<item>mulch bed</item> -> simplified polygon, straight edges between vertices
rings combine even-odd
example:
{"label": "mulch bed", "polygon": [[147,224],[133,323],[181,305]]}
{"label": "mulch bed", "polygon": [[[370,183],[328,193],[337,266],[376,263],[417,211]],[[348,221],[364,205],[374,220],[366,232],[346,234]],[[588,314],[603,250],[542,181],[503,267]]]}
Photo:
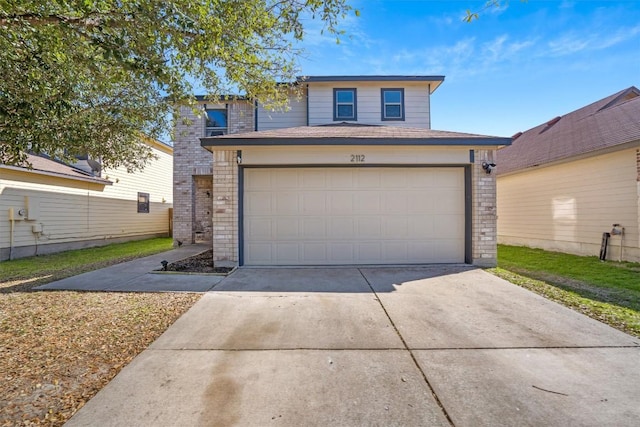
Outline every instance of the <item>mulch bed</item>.
{"label": "mulch bed", "polygon": [[[61,426],[138,354],[161,334],[200,298],[199,294],[179,293],[47,292],[0,292],[0,426],[35,425]],[[14,283],[0,283],[0,287],[16,288]]]}
{"label": "mulch bed", "polygon": [[166,271],[200,273],[219,273],[224,274],[228,273],[233,269],[230,267],[218,267],[214,265],[213,256],[213,250],[209,250],[202,253],[167,265]]}

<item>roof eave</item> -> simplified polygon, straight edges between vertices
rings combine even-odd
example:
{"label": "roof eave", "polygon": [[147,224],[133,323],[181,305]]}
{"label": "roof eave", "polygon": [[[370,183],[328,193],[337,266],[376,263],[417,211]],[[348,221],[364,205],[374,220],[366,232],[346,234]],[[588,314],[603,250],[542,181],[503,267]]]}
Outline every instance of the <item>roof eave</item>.
{"label": "roof eave", "polygon": [[422,82],[429,83],[431,94],[445,81],[445,76],[441,75],[367,75],[355,75],[353,76],[302,76],[298,77],[298,82],[303,83],[319,83],[342,82]]}
{"label": "roof eave", "polygon": [[66,174],[47,171],[36,169],[30,169],[23,167],[0,164],[0,169],[5,169],[25,173],[29,173],[60,178],[65,179],[71,179],[69,180],[88,182],[101,185],[113,185],[113,182],[104,179],[80,176],[75,176]]}
{"label": "roof eave", "polygon": [[254,146],[260,147],[269,146],[484,146],[490,146],[498,148],[511,144],[511,138],[485,137],[469,138],[446,138],[442,137],[426,138],[393,138],[341,137],[311,138],[234,138],[204,137],[200,139],[202,147],[210,151],[217,149],[233,149]]}

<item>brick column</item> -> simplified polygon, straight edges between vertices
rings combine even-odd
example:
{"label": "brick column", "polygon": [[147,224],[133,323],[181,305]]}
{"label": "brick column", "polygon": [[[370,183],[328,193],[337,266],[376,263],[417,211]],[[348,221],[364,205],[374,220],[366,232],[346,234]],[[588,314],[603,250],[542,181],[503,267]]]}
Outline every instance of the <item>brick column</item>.
{"label": "brick column", "polygon": [[496,181],[495,170],[490,174],[486,173],[482,166],[483,161],[492,162],[495,158],[495,150],[475,150],[475,162],[472,168],[472,189],[473,193],[472,210],[472,264],[482,267],[494,267],[497,263],[497,221],[496,198]]}
{"label": "brick column", "polygon": [[213,257],[215,266],[233,266],[238,264],[238,174],[237,153],[233,151],[213,151]]}

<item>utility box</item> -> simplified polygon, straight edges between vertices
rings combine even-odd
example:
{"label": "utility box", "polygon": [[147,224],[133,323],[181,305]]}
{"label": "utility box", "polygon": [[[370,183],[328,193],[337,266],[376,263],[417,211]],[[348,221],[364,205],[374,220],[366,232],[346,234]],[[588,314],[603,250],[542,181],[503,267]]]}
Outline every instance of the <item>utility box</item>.
{"label": "utility box", "polygon": [[42,225],[41,223],[37,223],[32,225],[32,233],[36,234],[38,233],[42,233],[43,229]]}
{"label": "utility box", "polygon": [[25,207],[27,211],[27,215],[26,220],[36,220],[40,218],[40,202],[38,198],[26,196],[25,195],[24,200]]}
{"label": "utility box", "polygon": [[25,219],[26,213],[26,209],[22,208],[9,208],[8,211],[8,219],[11,221],[17,221]]}

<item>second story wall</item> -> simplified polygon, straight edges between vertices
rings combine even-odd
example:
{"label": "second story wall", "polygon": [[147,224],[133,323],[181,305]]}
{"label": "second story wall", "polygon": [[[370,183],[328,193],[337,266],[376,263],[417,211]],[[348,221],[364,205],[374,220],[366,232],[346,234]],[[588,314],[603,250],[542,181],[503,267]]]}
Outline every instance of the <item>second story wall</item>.
{"label": "second story wall", "polygon": [[[346,120],[334,120],[334,89],[345,88],[351,88],[356,89],[356,120],[348,120],[349,122],[365,124],[423,128],[430,128],[430,88],[427,82],[389,81],[338,81],[334,82],[314,82],[308,84],[308,95],[309,125],[320,125],[341,122]],[[402,89],[403,95],[402,106],[403,120],[383,120],[382,113],[383,108],[382,97],[382,89]]]}
{"label": "second story wall", "polygon": [[257,108],[257,131],[277,129],[305,126],[307,125],[307,106],[306,93],[303,93],[300,97],[292,92],[289,98],[289,104],[287,109],[283,111],[272,111],[259,104]]}

